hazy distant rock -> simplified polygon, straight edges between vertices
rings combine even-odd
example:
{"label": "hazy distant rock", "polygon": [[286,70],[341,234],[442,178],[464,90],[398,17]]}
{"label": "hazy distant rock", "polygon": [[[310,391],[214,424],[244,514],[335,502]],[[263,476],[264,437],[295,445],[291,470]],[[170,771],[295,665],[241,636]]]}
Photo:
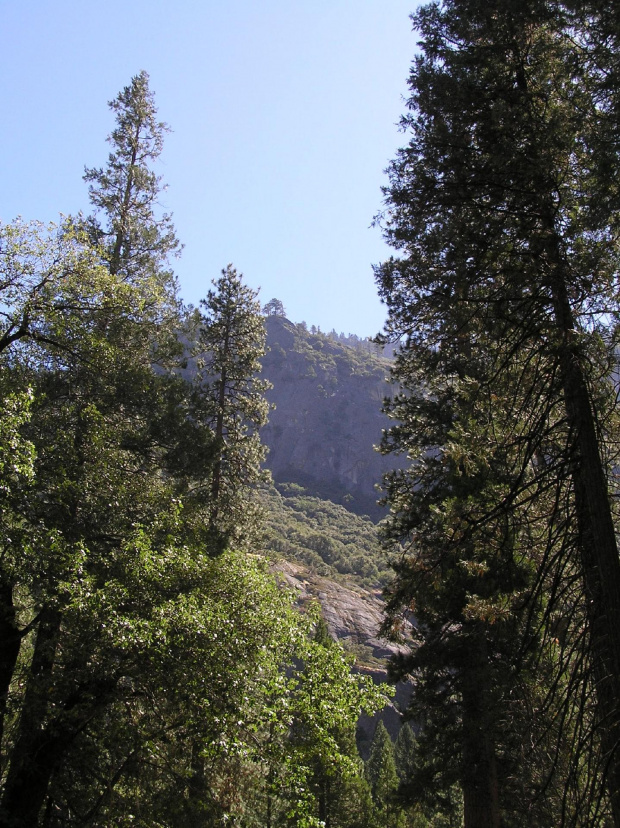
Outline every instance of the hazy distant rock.
{"label": "hazy distant rock", "polygon": [[267,465],[276,481],[297,483],[307,488],[310,493],[343,504],[353,511],[379,518],[384,512],[375,504],[379,496],[376,487],[385,471],[394,466],[395,460],[381,455],[372,448],[381,441],[382,429],[389,427],[389,420],[381,411],[383,398],[392,391],[387,381],[389,361],[362,348],[358,350],[339,343],[322,334],[313,335],[281,316],[268,316],[265,320],[269,350],[263,360],[263,376],[274,385],[267,396],[276,407],[261,435],[269,450]]}

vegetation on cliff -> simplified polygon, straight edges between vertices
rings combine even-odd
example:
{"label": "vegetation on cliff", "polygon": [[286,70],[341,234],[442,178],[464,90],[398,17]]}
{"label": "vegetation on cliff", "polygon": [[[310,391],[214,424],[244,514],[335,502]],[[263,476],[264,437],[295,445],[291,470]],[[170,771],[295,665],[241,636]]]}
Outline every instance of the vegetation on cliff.
{"label": "vegetation on cliff", "polygon": [[[224,826],[283,828],[521,828],[620,828],[620,560],[617,547],[618,393],[617,385],[620,170],[618,16],[599,0],[443,0],[420,7],[414,19],[422,37],[402,126],[408,141],[388,168],[385,210],[378,220],[397,254],[376,268],[379,291],[390,312],[382,344],[289,322],[280,299],[263,306],[230,264],[196,310],[182,306],[169,260],[180,251],[170,216],[157,210],[161,181],[154,171],[166,135],[143,71],[110,103],[115,119],[107,164],[85,170],[93,214],[66,216],[54,227],[14,220],[0,230],[0,828],[53,828],[57,826]],[[387,654],[392,678],[415,681],[406,727],[392,705],[386,727],[372,719],[388,696],[372,681]],[[375,503],[382,476],[389,516]],[[383,629],[377,629],[381,588],[387,601]]]}

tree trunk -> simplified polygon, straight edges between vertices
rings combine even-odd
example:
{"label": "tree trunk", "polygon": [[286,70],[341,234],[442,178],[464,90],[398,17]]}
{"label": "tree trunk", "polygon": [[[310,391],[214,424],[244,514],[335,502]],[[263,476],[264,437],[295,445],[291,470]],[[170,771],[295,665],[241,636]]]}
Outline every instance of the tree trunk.
{"label": "tree trunk", "polygon": [[227,319],[223,347],[223,363],[220,375],[218,380],[219,384],[215,430],[215,441],[217,456],[213,468],[213,473],[211,489],[211,496],[212,500],[210,522],[210,529],[215,539],[217,535],[222,473],[222,459],[224,448],[224,430],[226,410],[226,395],[228,378],[226,364],[229,355],[230,321]]}
{"label": "tree trunk", "polygon": [[29,679],[22,708],[17,739],[10,756],[10,763],[0,809],[0,828],[15,826],[26,828],[37,825],[38,817],[46,796],[57,738],[50,733],[46,727],[49,693],[60,630],[61,616],[59,611],[49,608],[42,611],[37,632]]}
{"label": "tree trunk", "polygon": [[464,828],[499,828],[500,822],[498,780],[493,738],[489,724],[491,717],[489,707],[488,689],[490,678],[487,664],[486,641],[475,636],[471,639],[471,645],[463,655],[467,662],[462,669],[461,679],[463,728],[462,749],[463,764],[462,783],[464,801]]}
{"label": "tree trunk", "polygon": [[[46,799],[51,778],[60,766],[76,738],[88,723],[109,701],[116,689],[116,676],[93,677],[77,685],[51,715],[49,700],[53,686],[53,670],[60,632],[61,612],[48,609],[42,613],[36,640],[31,669],[31,676],[25,696],[16,743],[11,755],[4,793],[0,807],[0,828],[37,828]],[[118,780],[113,778],[112,785]]]}
{"label": "tree trunk", "polygon": [[[67,749],[73,740],[73,734],[65,729],[58,732],[49,727],[31,736],[29,743],[31,752],[29,761],[23,762],[18,766],[11,764],[5,794],[0,811],[0,828],[38,828],[40,814],[45,802],[51,777],[58,766]],[[15,772],[11,773],[15,766]]]}
{"label": "tree trunk", "polygon": [[22,635],[16,624],[16,613],[13,601],[13,588],[5,580],[0,580],[0,746],[3,738],[4,726],[9,691],[21,645]]}
{"label": "tree trunk", "polygon": [[319,782],[318,801],[318,815],[319,819],[326,828],[330,828],[331,824],[330,813],[330,786],[329,779],[321,773],[321,778]]}
{"label": "tree trunk", "polygon": [[616,828],[620,828],[620,563],[605,469],[601,455],[594,411],[582,364],[567,287],[569,281],[561,255],[557,235],[551,231],[548,252],[552,268],[551,287],[567,419],[571,435],[571,472],[575,493],[575,504],[580,544],[580,552],[594,670],[600,733],[606,771],[606,781]]}
{"label": "tree trunk", "polygon": [[139,121],[135,129],[135,133],[130,164],[128,166],[127,182],[120,211],[119,226],[116,234],[114,247],[110,262],[109,268],[111,275],[118,275],[120,269],[122,248],[127,239],[126,230],[127,217],[130,212],[130,205],[132,192],[134,183],[133,168],[136,163],[139,140],[139,136],[142,123]]}

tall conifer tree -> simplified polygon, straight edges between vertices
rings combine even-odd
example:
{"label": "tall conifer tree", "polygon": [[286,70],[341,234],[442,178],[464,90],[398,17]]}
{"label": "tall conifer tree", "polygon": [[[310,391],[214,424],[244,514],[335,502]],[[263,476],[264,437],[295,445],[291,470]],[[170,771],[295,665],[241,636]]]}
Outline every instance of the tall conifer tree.
{"label": "tall conifer tree", "polygon": [[93,241],[102,248],[105,261],[111,273],[127,280],[137,279],[142,282],[146,277],[160,273],[165,280],[171,280],[172,274],[167,268],[169,256],[180,249],[170,214],[157,215],[158,199],[163,189],[160,178],[152,168],[162,152],[164,135],[169,130],[165,123],[157,120],[157,112],[147,73],[143,71],[131,79],[131,83],[109,104],[116,117],[116,125],[108,140],[112,147],[106,167],[85,169],[84,179],[89,185],[90,200],[97,212],[88,222]]}
{"label": "tall conifer tree", "polygon": [[[611,361],[606,324],[617,308],[615,288],[618,263],[613,176],[601,177],[617,150],[605,140],[607,121],[595,91],[600,76],[589,70],[566,7],[542,1],[483,3],[473,0],[452,0],[423,7],[414,18],[424,40],[410,77],[411,99],[402,125],[412,136],[391,166],[384,225],[387,238],[402,253],[376,270],[380,291],[390,310],[386,334],[404,339],[393,374],[405,390],[390,408],[401,424],[394,427],[384,446],[408,453],[413,464],[386,482],[392,515],[385,532],[389,542],[406,544],[398,566],[390,610],[393,619],[407,606],[420,618],[422,645],[412,660],[438,710],[458,705],[451,736],[461,762],[453,768],[464,790],[466,826],[498,826],[507,807],[508,775],[498,766],[497,746],[510,738],[506,713],[511,666],[523,665],[522,654],[548,643],[552,620],[575,578],[581,578],[581,593],[571,599],[575,616],[585,614],[591,670],[583,672],[566,702],[578,708],[584,680],[594,688],[599,709],[587,726],[592,754],[603,751],[598,768],[606,783],[615,825],[620,825],[620,572],[608,478],[610,456],[605,439],[616,395],[609,379]],[[596,795],[585,813],[581,794],[580,816],[567,814],[559,799],[552,819],[597,818]],[[532,621],[539,613],[541,637],[532,637]]]}
{"label": "tall conifer tree", "polygon": [[[172,435],[183,399],[179,384],[154,372],[152,365],[159,343],[170,353],[179,323],[174,280],[164,265],[177,244],[169,220],[155,218],[158,181],[148,170],[148,162],[159,154],[163,127],[154,120],[155,110],[144,72],[111,105],[118,121],[110,139],[113,149],[106,169],[87,172],[93,204],[101,210],[101,219],[66,221],[60,237],[68,252],[57,267],[58,277],[43,282],[43,299],[33,347],[24,363],[35,395],[27,431],[36,452],[33,481],[16,506],[22,527],[9,544],[20,546],[20,554],[7,548],[3,566],[15,589],[26,595],[30,617],[19,633],[32,636],[32,657],[19,682],[24,689],[15,702],[21,712],[4,747],[6,772],[0,810],[0,825],[36,826],[53,777],[63,768],[82,729],[123,695],[118,667],[134,659],[120,656],[102,618],[116,601],[108,591],[98,612],[86,596],[97,594],[105,582],[132,579],[130,559],[141,544],[134,545],[142,525],[151,527],[147,547],[166,545],[164,525],[174,532],[176,505],[173,480],[157,473],[172,455],[179,438]],[[168,406],[171,396],[179,406]]]}
{"label": "tall conifer tree", "polygon": [[395,796],[398,785],[398,777],[394,753],[394,747],[389,734],[383,722],[379,720],[376,727],[370,749],[370,753],[365,765],[365,773],[371,788],[377,823],[388,828],[398,828],[403,825],[403,817],[396,805]]}
{"label": "tall conifer tree", "polygon": [[254,511],[248,497],[251,487],[264,477],[260,467],[266,452],[260,440],[259,429],[267,422],[268,404],[264,395],[270,384],[258,377],[261,367],[259,361],[265,351],[266,332],[256,292],[242,283],[242,276],[229,264],[202,302],[197,347],[200,366],[198,381],[205,391],[204,416],[214,432],[215,454],[211,482],[210,526],[216,549],[231,540],[248,543],[253,523]]}

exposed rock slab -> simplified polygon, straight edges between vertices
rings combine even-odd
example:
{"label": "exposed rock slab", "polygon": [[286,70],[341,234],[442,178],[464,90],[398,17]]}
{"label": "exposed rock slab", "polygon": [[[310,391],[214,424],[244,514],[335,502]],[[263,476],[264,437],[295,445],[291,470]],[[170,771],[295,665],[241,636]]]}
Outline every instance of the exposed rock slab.
{"label": "exposed rock slab", "polygon": [[[371,676],[374,682],[379,684],[387,681],[387,659],[403,649],[396,644],[379,637],[379,629],[382,619],[383,603],[379,592],[342,584],[310,573],[302,565],[282,560],[274,568],[278,575],[287,586],[296,593],[300,604],[316,598],[321,605],[322,613],[332,637],[355,651],[354,644],[362,648],[373,663],[372,665],[361,663],[356,666],[357,670]],[[397,683],[393,701],[373,716],[361,715],[358,725],[357,742],[362,756],[366,759],[378,720],[383,721],[394,741],[403,722],[403,713],[408,706],[413,692],[413,685],[411,681]]]}
{"label": "exposed rock slab", "polygon": [[274,385],[266,396],[275,407],[261,436],[269,451],[266,463],[276,482],[298,483],[317,496],[341,503],[359,514],[368,514],[376,520],[385,513],[377,505],[376,485],[381,481],[383,473],[396,464],[394,458],[381,455],[374,448],[381,440],[383,430],[389,426],[389,419],[381,412],[383,399],[392,392],[387,380],[390,365],[387,360],[362,351],[358,352],[321,334],[313,335],[281,316],[268,316],[265,321],[269,351],[262,360],[263,376]]}
{"label": "exposed rock slab", "polygon": [[363,645],[371,650],[373,658],[383,662],[402,649],[396,644],[379,637],[379,630],[382,620],[383,602],[378,591],[373,592],[341,583],[310,573],[302,566],[293,562],[282,561],[277,564],[276,570],[287,585],[297,593],[300,603],[313,598],[318,600],[321,606],[323,616],[334,639],[358,645]]}

